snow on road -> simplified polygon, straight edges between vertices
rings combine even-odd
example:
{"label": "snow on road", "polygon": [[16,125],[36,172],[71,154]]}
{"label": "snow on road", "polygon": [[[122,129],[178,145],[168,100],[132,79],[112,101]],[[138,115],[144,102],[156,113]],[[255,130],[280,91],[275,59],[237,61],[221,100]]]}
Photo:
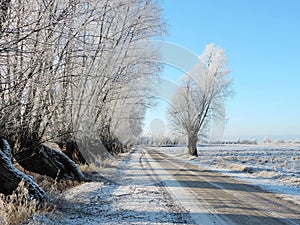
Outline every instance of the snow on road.
{"label": "snow on road", "polygon": [[[27,224],[144,224],[240,224],[235,221],[242,221],[252,219],[266,220],[266,224],[278,222],[277,217],[298,218],[293,214],[288,215],[288,211],[280,211],[273,208],[269,201],[263,202],[271,211],[264,210],[256,212],[264,217],[259,217],[246,210],[250,207],[260,209],[259,195],[270,196],[269,192],[259,192],[256,196],[257,188],[241,184],[240,179],[246,179],[262,184],[260,180],[267,180],[284,193],[284,188],[276,183],[284,177],[289,180],[288,184],[294,188],[290,194],[276,194],[272,195],[277,204],[284,200],[291,208],[295,203],[299,205],[298,166],[287,161],[289,157],[298,162],[300,149],[296,147],[279,147],[237,146],[221,149],[214,146],[206,146],[207,150],[201,152],[199,158],[189,158],[186,154],[186,148],[178,147],[154,148],[173,157],[156,160],[163,155],[156,154],[150,154],[151,150],[134,150],[120,157],[118,164],[114,167],[103,169],[100,174],[108,180],[84,183],[65,192],[60,196],[60,200],[53,211],[35,215]],[[236,213],[229,214],[219,210],[227,208],[219,206],[230,202],[234,205],[230,210],[237,209]],[[262,169],[249,174],[241,171],[247,167]],[[199,164],[204,174],[192,171],[199,171],[193,167]],[[211,170],[213,167],[216,172],[228,173],[224,178]],[[244,205],[239,205],[242,201],[235,201],[240,198],[241,192]],[[291,219],[283,220],[289,224],[295,224]],[[243,189],[239,190],[235,188],[251,188],[249,193]],[[221,183],[231,185],[227,190]],[[228,174],[236,179],[225,178]],[[216,181],[207,182],[208,177]],[[204,185],[202,189],[194,188],[199,186]],[[204,168],[209,168],[209,172],[205,172]],[[195,178],[200,179],[200,182],[191,179]],[[179,160],[173,160],[174,155]],[[291,181],[293,177],[297,182]],[[263,178],[261,173],[266,173]],[[274,178],[271,173],[275,173]],[[287,163],[283,164],[284,159]]]}
{"label": "snow on road", "polygon": [[300,144],[274,145],[268,145],[264,144],[262,145],[203,145],[198,148],[199,157],[188,157],[186,147],[161,147],[156,149],[163,153],[179,159],[184,160],[188,163],[197,164],[215,170],[232,177],[258,185],[262,188],[280,193],[292,194],[294,197],[293,201],[300,204]]}
{"label": "snow on road", "polygon": [[181,159],[176,159],[165,154],[152,147],[146,149],[145,154],[150,155],[153,160],[149,163],[166,188],[172,195],[176,202],[185,208],[192,219],[188,224],[201,224],[205,225],[212,224],[236,225],[241,224],[254,224],[277,225],[288,224],[293,225],[300,224],[300,205],[294,204],[291,200],[296,196],[288,194],[283,194],[279,195],[275,193],[261,189],[256,185],[250,185],[248,183],[203,166],[189,163]]}
{"label": "snow on road", "polygon": [[89,182],[75,187],[65,192],[60,196],[61,200],[53,211],[35,215],[27,224],[51,224],[55,225],[62,224],[70,224],[74,225],[79,224],[168,224],[186,223],[183,214],[179,213],[180,209],[173,202],[169,195],[164,191],[162,187],[148,175],[141,162],[141,151],[132,151],[131,153],[121,157],[119,165],[115,169],[111,168],[104,170],[102,175],[111,180],[110,182]]}

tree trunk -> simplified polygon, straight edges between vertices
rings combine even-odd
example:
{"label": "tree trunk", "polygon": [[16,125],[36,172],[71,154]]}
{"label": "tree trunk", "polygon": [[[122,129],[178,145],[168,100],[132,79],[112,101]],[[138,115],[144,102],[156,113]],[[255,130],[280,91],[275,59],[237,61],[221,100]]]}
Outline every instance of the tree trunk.
{"label": "tree trunk", "polygon": [[12,162],[11,151],[10,147],[8,143],[4,137],[0,135],[0,184],[1,182],[0,188],[0,192],[7,195],[12,194],[12,193],[18,186],[21,180],[24,180],[26,188],[28,189],[30,197],[35,199],[41,202],[46,199],[46,194],[31,177],[25,174],[20,171],[14,166]]}
{"label": "tree trunk", "polygon": [[198,157],[197,148],[197,143],[198,139],[197,135],[189,135],[188,138],[188,147],[189,153],[191,156],[195,156]]}
{"label": "tree trunk", "polygon": [[33,144],[27,145],[27,147],[23,147],[22,150],[15,153],[14,156],[18,163],[25,169],[29,171],[37,173],[42,175],[46,175],[55,179],[57,178],[61,179],[63,178],[82,181],[85,180],[84,176],[80,170],[74,162],[66,155],[62,152],[52,149],[44,145],[40,144],[35,146]]}
{"label": "tree trunk", "polygon": [[68,141],[64,142],[59,142],[57,143],[60,148],[61,148],[62,152],[66,155],[72,160],[76,163],[79,164],[88,164],[88,163],[81,153],[79,149],[78,145],[76,141]]}

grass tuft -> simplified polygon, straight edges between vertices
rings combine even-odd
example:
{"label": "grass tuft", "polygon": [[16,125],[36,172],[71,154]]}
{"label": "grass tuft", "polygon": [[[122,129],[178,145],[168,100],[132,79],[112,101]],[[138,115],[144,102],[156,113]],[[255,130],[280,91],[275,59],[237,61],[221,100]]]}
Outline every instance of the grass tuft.
{"label": "grass tuft", "polygon": [[[64,191],[81,184],[82,182],[71,180],[59,180],[48,177],[24,170],[21,166],[16,163],[15,167],[16,166],[19,170],[32,177],[42,189],[46,192],[48,196],[51,200],[42,205],[37,206],[37,202],[34,200],[30,200],[28,190],[25,186],[25,182],[23,181],[20,182],[18,188],[10,195],[0,194],[0,225],[12,225],[21,224],[29,218],[34,214],[54,210],[57,205],[64,199]],[[100,165],[93,164],[87,165],[81,165],[79,166],[82,172],[84,173],[88,180],[95,181],[102,180],[103,178],[100,174],[101,170],[106,167],[110,167],[113,161],[114,160],[109,159],[102,161]]]}
{"label": "grass tuft", "polygon": [[16,190],[10,195],[6,196],[2,194],[0,194],[0,224],[9,225],[20,224],[26,218],[37,211],[38,208],[35,200],[28,200],[30,199],[28,190],[25,186],[25,182],[22,180],[19,184]]}

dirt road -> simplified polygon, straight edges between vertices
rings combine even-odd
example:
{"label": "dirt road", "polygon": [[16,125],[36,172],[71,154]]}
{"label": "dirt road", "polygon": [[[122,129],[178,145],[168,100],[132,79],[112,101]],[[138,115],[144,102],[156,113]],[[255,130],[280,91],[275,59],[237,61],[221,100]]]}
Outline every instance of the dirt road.
{"label": "dirt road", "polygon": [[143,151],[139,160],[147,174],[161,184],[176,202],[183,209],[182,213],[186,213],[190,219],[189,223],[196,224],[261,224],[265,225],[300,224],[300,206],[293,203],[285,198],[288,196],[275,194],[258,188],[234,179],[217,172],[202,168],[197,165],[188,164],[183,161],[175,159],[153,149],[143,149]]}
{"label": "dirt road", "polygon": [[53,211],[34,215],[26,224],[35,225],[35,224],[58,225],[70,224],[75,225],[88,224],[96,225],[100,224],[111,225],[117,224],[122,225],[135,224],[142,225],[155,224],[160,225],[183,224],[212,225],[233,224],[243,225],[248,224],[259,225],[300,224],[300,205],[293,204],[288,198],[293,196],[275,194],[260,189],[214,171],[208,170],[165,155],[153,149],[144,149],[134,150],[119,157],[117,165],[102,170],[100,174],[106,178],[108,182],[97,180],[80,185],[68,190],[57,197],[58,201]]}

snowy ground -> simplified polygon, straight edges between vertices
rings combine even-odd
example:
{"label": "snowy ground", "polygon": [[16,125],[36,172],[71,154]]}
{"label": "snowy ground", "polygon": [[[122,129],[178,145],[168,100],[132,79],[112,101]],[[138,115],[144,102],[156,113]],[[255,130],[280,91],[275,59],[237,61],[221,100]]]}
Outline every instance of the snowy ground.
{"label": "snowy ground", "polygon": [[54,211],[36,215],[26,224],[51,224],[55,225],[62,224],[115,224],[171,224],[184,223],[185,220],[179,212],[178,214],[179,209],[173,202],[169,195],[158,185],[153,185],[154,182],[143,169],[140,160],[140,153],[134,151],[122,157],[121,157],[115,169],[111,168],[102,170],[102,175],[111,181],[102,182],[100,181],[91,182],[75,187],[67,191],[60,196],[61,199]]}
{"label": "snowy ground", "polygon": [[187,151],[186,147],[161,147],[156,149],[168,155],[179,158],[184,159],[189,163],[198,164],[217,170],[233,177],[257,184],[266,189],[287,193],[292,193],[297,194],[300,198],[300,145],[219,145],[207,145],[205,146],[199,146],[198,150],[199,156],[198,158],[187,156]]}
{"label": "snowy ground", "polygon": [[[123,224],[194,224],[189,209],[190,205],[186,206],[178,200],[174,202],[171,188],[174,186],[176,194],[180,185],[175,185],[173,180],[167,179],[173,186],[166,183],[165,187],[153,177],[151,168],[156,168],[156,172],[162,176],[166,173],[181,173],[179,169],[163,170],[157,162],[144,151],[135,150],[130,153],[125,154],[109,168],[101,170],[101,175],[106,178],[82,184],[67,191],[58,196],[59,201],[53,211],[35,215],[26,224]],[[176,163],[176,167],[179,162],[183,169],[185,164],[199,164],[203,168],[213,169],[236,178],[259,184],[264,188],[274,190],[289,195],[276,196],[294,203],[300,205],[300,146],[230,145],[228,146],[203,146],[199,148],[199,158],[191,158],[187,156],[187,151],[185,147],[162,147],[154,149],[179,159],[178,163],[166,160],[165,164]],[[204,213],[191,213],[198,216],[203,223]],[[173,177],[169,175],[163,179]],[[185,179],[191,178],[190,174]]]}

